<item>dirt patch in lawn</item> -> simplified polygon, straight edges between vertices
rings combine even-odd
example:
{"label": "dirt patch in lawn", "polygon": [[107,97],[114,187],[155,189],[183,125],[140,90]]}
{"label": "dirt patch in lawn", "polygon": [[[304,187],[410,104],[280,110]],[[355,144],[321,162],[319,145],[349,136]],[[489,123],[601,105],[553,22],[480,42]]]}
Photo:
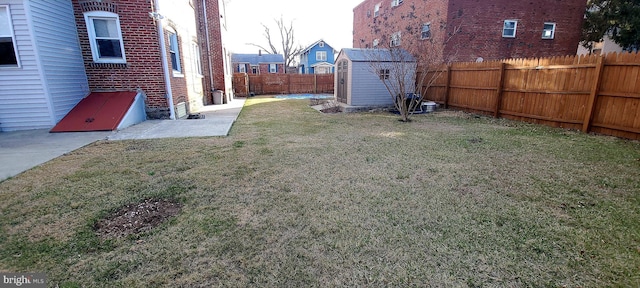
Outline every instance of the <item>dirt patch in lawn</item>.
{"label": "dirt patch in lawn", "polygon": [[137,234],[149,231],[170,218],[180,213],[182,207],[180,203],[164,200],[148,199],[139,203],[127,205],[119,210],[103,219],[99,220],[94,227],[96,232],[101,239],[109,239],[125,237],[133,234]]}

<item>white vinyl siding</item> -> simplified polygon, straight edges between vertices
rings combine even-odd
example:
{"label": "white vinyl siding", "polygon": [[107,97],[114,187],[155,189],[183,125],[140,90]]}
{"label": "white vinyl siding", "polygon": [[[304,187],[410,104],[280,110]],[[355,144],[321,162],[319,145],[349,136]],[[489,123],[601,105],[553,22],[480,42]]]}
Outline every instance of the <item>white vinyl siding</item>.
{"label": "white vinyl siding", "polygon": [[[10,131],[32,129],[49,129],[88,93],[88,86],[79,46],[75,21],[70,1],[40,1],[4,0],[3,4],[9,4],[16,40],[16,47],[21,67],[0,69],[0,131]],[[22,4],[28,2],[27,8]],[[50,29],[57,26],[61,29]]]}

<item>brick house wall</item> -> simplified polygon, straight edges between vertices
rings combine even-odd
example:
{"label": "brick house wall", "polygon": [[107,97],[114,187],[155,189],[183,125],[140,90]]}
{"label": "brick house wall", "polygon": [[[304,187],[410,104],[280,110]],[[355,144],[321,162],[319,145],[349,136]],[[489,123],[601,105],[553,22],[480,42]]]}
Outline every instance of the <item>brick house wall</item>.
{"label": "brick house wall", "polygon": [[[271,74],[269,68],[270,63],[260,63],[259,66],[259,70],[260,74]],[[276,64],[277,70],[278,71],[274,74],[285,74],[284,64]]]}
{"label": "brick house wall", "polygon": [[[414,53],[418,50],[428,51],[441,61],[474,61],[481,57],[485,60],[509,58],[572,55],[576,53],[586,2],[582,0],[557,1],[553,0],[530,1],[504,0],[479,1],[475,0],[404,0],[402,4],[392,8],[390,0],[365,0],[354,9],[353,48],[372,48],[374,39],[379,39],[381,48],[389,47],[391,35],[400,31],[401,47]],[[518,19],[516,38],[502,38],[502,31],[504,20]],[[555,39],[541,39],[544,22],[556,22]],[[420,39],[422,25],[429,22],[431,36],[427,39]],[[375,17],[374,6],[380,4],[379,15]]]}
{"label": "brick house wall", "polygon": [[[146,105],[151,117],[166,117],[168,113],[164,76],[159,48],[157,27],[153,20],[148,13],[152,11],[151,2],[147,0],[103,1],[101,5],[85,5],[91,1],[72,0],[78,33],[80,43],[90,90],[95,91],[135,91],[142,88],[146,95]],[[126,60],[127,64],[110,64],[93,62],[88,33],[83,13],[97,7],[118,14],[122,33]]]}
{"label": "brick house wall", "polygon": [[[224,90],[227,85],[224,73],[225,69],[224,60],[225,62],[226,53],[222,43],[222,28],[221,20],[224,16],[220,9],[219,0],[198,0],[193,2],[197,17],[197,25],[199,42],[202,58],[202,68],[205,81],[203,81],[205,96],[208,103],[213,103],[213,96],[212,92],[215,90]],[[205,41],[208,34],[209,42]],[[202,9],[206,9],[206,12]]]}

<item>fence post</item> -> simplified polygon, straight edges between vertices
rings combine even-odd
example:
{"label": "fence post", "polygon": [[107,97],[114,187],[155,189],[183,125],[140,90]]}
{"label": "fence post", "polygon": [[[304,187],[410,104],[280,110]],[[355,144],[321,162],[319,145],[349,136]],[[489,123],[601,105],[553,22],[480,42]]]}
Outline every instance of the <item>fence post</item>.
{"label": "fence post", "polygon": [[496,105],[494,111],[494,118],[499,118],[500,116],[500,110],[502,103],[502,98],[504,82],[505,63],[501,62],[500,65],[498,85],[497,89],[496,100]]}
{"label": "fence post", "polygon": [[448,107],[448,103],[450,87],[451,71],[451,64],[448,64],[447,67],[446,73],[447,77],[446,82],[444,100],[444,108],[447,109]]}
{"label": "fence post", "polygon": [[604,67],[604,63],[603,56],[599,56],[597,61],[595,78],[593,82],[594,83],[590,93],[587,105],[587,110],[585,111],[585,115],[583,123],[582,130],[584,133],[588,133],[590,129],[592,120],[594,113],[595,104],[598,96],[601,84]]}
{"label": "fence post", "polygon": [[314,84],[313,88],[314,94],[317,94],[318,93],[317,88],[317,75],[319,74],[313,74],[314,76]]}

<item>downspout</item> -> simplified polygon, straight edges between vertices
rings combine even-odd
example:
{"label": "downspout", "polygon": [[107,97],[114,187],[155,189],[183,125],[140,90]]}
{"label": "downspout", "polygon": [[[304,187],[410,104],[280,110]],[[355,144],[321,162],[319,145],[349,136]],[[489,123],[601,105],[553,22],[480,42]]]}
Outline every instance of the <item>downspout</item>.
{"label": "downspout", "polygon": [[205,34],[207,49],[207,59],[209,74],[210,87],[210,91],[212,99],[212,105],[213,103],[214,82],[213,75],[214,73],[211,61],[211,48],[210,43],[209,28],[208,21],[206,4],[206,0],[202,0],[202,4],[204,20],[205,30]]}
{"label": "downspout", "polygon": [[154,3],[155,12],[152,13],[153,18],[156,20],[158,27],[159,38],[161,54],[161,59],[164,75],[165,87],[167,91],[167,100],[169,105],[170,115],[170,120],[176,120],[175,109],[174,110],[173,100],[170,71],[169,71],[165,40],[163,27],[162,22],[163,17],[160,13],[160,7],[159,0],[156,0]]}

